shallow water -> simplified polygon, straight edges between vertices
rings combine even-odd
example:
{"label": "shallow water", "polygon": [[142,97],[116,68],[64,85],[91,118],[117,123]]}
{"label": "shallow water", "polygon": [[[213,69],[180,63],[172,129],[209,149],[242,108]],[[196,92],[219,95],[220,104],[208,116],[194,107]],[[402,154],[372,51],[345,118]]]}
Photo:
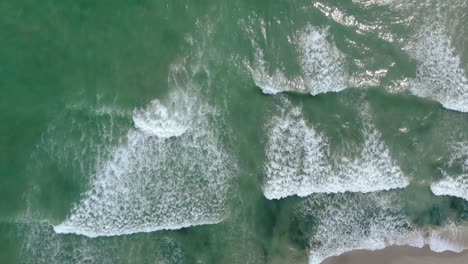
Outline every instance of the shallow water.
{"label": "shallow water", "polygon": [[468,38],[468,4],[463,0],[439,1],[360,0],[334,1],[123,1],[103,2],[46,0],[39,3],[29,0],[0,2],[0,62],[0,150],[0,263],[319,263],[324,258],[354,249],[376,249],[391,244],[430,245],[435,251],[461,249],[436,235],[439,229],[456,233],[468,217]]}

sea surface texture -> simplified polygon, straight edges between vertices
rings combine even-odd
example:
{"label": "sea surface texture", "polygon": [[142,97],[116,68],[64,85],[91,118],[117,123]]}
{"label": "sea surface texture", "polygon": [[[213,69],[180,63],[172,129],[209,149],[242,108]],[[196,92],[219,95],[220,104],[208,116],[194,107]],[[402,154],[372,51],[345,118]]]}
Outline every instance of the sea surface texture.
{"label": "sea surface texture", "polygon": [[321,263],[324,259],[357,249],[377,250],[391,245],[428,246],[435,252],[465,250],[457,239],[468,224],[468,2],[464,0],[310,0],[246,1],[205,0],[189,1],[149,0],[129,1],[7,0],[0,3],[0,263],[88,264],[153,263],[244,264]]}

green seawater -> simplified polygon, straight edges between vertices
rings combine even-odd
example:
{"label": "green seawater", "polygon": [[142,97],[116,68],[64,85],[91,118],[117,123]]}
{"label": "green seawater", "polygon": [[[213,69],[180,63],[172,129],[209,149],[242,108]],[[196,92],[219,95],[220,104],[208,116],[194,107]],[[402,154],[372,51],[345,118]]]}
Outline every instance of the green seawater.
{"label": "green seawater", "polygon": [[239,1],[194,0],[190,1],[145,0],[132,1],[0,0],[0,263],[316,263],[326,257],[357,248],[378,248],[395,240],[407,245],[420,230],[462,227],[468,218],[468,4],[464,0],[436,1],[409,0]]}

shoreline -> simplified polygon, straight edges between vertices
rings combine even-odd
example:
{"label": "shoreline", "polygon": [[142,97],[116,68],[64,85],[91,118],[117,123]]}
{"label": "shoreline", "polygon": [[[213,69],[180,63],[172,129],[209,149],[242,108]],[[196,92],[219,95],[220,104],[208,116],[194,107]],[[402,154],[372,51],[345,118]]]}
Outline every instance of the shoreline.
{"label": "shoreline", "polygon": [[406,243],[398,244],[390,244],[384,248],[375,250],[367,249],[358,249],[349,251],[337,256],[330,257],[322,261],[322,264],[372,264],[376,263],[385,264],[415,264],[432,263],[437,264],[441,263],[448,264],[464,264],[468,263],[468,226],[457,226],[450,225],[438,228],[421,230],[419,235],[408,239]]}
{"label": "shoreline", "polygon": [[428,245],[427,245],[422,248],[407,246],[389,246],[383,249],[374,251],[368,250],[355,250],[344,253],[341,255],[328,258],[321,263],[324,264],[373,264],[377,263],[382,264],[438,264],[442,263],[447,264],[464,264],[468,263],[468,250],[465,250],[459,253],[451,251],[435,252],[430,249]]}

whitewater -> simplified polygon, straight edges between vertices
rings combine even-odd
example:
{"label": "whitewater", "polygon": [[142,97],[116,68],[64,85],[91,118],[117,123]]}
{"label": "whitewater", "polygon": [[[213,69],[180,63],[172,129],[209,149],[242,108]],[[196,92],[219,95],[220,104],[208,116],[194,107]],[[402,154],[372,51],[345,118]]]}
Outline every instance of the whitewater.
{"label": "whitewater", "polygon": [[90,237],[123,235],[142,232],[179,229],[198,225],[215,224],[223,221],[228,214],[227,205],[231,179],[235,170],[234,164],[220,142],[220,136],[210,118],[216,115],[216,111],[197,96],[197,89],[184,65],[177,65],[172,67],[171,77],[176,85],[166,98],[153,100],[144,108],[135,110],[132,117],[135,128],[129,129],[122,143],[111,150],[108,159],[99,162],[96,174],[92,176],[89,189],[72,209],[67,219],[54,227],[54,232],[80,234]]}
{"label": "whitewater", "polygon": [[372,119],[367,108],[362,109],[361,116],[363,123],[364,142],[361,151],[357,157],[330,155],[330,146],[326,136],[316,130],[313,125],[304,118],[301,107],[292,105],[286,98],[280,102],[280,114],[272,118],[267,127],[267,137],[265,169],[266,176],[263,188],[264,194],[268,199],[278,199],[293,195],[304,197],[314,193],[360,192],[364,193],[408,187],[410,180],[401,170],[392,158],[389,150],[382,141],[380,134],[372,123]]}

